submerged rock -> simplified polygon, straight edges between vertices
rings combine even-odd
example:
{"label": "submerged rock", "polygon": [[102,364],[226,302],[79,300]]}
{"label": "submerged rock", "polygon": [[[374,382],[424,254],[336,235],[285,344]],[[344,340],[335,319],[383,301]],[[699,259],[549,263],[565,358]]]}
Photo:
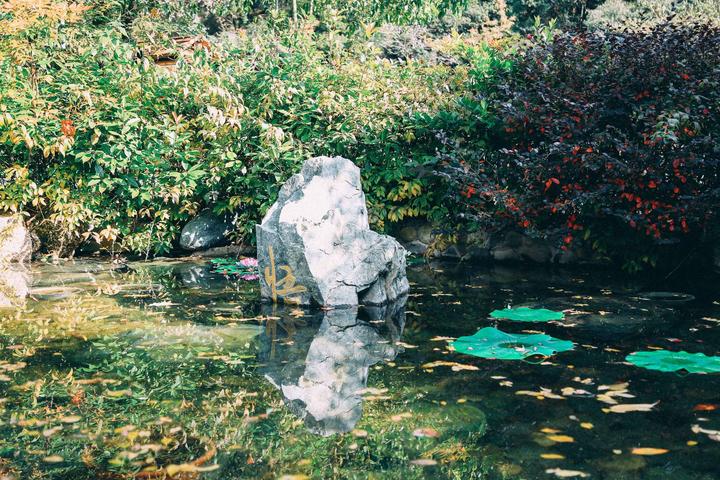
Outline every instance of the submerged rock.
{"label": "submerged rock", "polygon": [[20,216],[5,216],[0,218],[0,265],[12,263],[22,263],[30,260],[33,251],[31,235]]}
{"label": "submerged rock", "polygon": [[360,304],[383,304],[396,299],[407,292],[409,287],[405,272],[405,249],[393,238],[370,230],[364,193],[361,188],[360,171],[352,162],[341,157],[317,157],[308,160],[300,172],[289,179],[280,190],[279,197],[256,230],[261,279],[262,296],[275,302],[306,304],[315,303],[325,306],[352,306]]}
{"label": "submerged rock", "polygon": [[368,309],[360,312],[369,318],[369,322],[358,318],[358,310],[354,308],[333,310],[320,314],[308,322],[290,317],[284,318],[277,324],[268,324],[260,357],[265,364],[265,376],[282,394],[289,409],[296,415],[301,418],[312,432],[323,435],[348,432],[353,429],[362,416],[362,404],[370,367],[379,362],[393,360],[400,351],[396,343],[401,335],[405,319],[404,300],[386,306]]}
{"label": "submerged rock", "polygon": [[182,230],[180,238],[180,245],[183,249],[192,251],[201,250],[228,245],[230,242],[228,235],[234,228],[229,217],[216,215],[209,209],[203,211],[196,217],[185,225]]}

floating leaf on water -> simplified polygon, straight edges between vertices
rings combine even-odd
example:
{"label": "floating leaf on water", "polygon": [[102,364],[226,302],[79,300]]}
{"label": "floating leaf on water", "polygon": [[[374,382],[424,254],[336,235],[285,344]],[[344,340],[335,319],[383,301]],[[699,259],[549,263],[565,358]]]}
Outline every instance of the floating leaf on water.
{"label": "floating leaf on water", "polygon": [[593,429],[594,427],[594,425],[592,423],[588,422],[583,422],[580,424],[581,428],[588,429]]}
{"label": "floating leaf on water", "polygon": [[62,430],[63,428],[62,426],[59,426],[55,427],[43,430],[42,435],[47,438]]}
{"label": "floating leaf on water", "polygon": [[713,411],[717,409],[719,407],[715,404],[698,404],[693,407],[693,411]]}
{"label": "floating leaf on water", "polygon": [[592,395],[591,393],[583,389],[576,389],[572,387],[565,387],[561,389],[561,394],[564,396],[588,395]]}
{"label": "floating leaf on water", "polygon": [[545,322],[555,320],[561,320],[565,317],[563,312],[558,312],[546,309],[536,309],[525,307],[521,307],[517,308],[509,308],[501,310],[495,310],[489,314],[492,318],[526,322]]}
{"label": "floating leaf on water", "polygon": [[566,435],[548,435],[547,438],[552,441],[554,442],[561,443],[570,443],[574,442],[574,438],[570,436]]}
{"label": "floating leaf on water", "polygon": [[573,349],[574,345],[571,341],[562,340],[543,334],[510,334],[492,327],[486,327],[471,336],[465,336],[459,338],[451,344],[457,352],[473,355],[483,358],[507,360],[521,360],[535,355],[550,356],[556,353]]}
{"label": "floating leaf on water", "polygon": [[641,351],[632,353],[626,357],[626,361],[632,364],[643,368],[665,372],[685,371],[689,373],[720,373],[720,356],[707,356],[702,353],[691,353],[683,351],[654,350],[656,351]]}
{"label": "floating leaf on water", "polygon": [[537,399],[542,400],[546,398],[553,399],[562,400],[566,399],[562,396],[558,395],[554,393],[549,389],[541,387],[539,391],[533,391],[523,390],[515,391],[516,395],[524,395],[536,397]]}
{"label": "floating leaf on water", "polygon": [[436,438],[440,436],[440,434],[437,430],[430,428],[420,428],[413,431],[413,436],[420,438]]}
{"label": "floating leaf on water", "polygon": [[251,258],[244,258],[239,261],[233,258],[215,258],[210,260],[214,272],[226,275],[232,275],[239,276],[242,280],[251,281],[259,279],[258,270],[258,263],[257,259]]}
{"label": "floating leaf on water", "polygon": [[580,471],[574,470],[569,470],[558,468],[548,469],[547,468],[546,473],[550,474],[554,474],[556,476],[560,478],[572,478],[577,477],[582,478],[586,478],[590,476],[589,474]]}
{"label": "floating leaf on water", "polygon": [[462,364],[456,362],[444,361],[436,361],[428,363],[422,365],[422,369],[432,369],[441,366],[449,366],[454,371],[459,371],[466,370],[475,371],[480,369],[477,366]]}
{"label": "floating leaf on water", "polygon": [[411,418],[412,414],[409,412],[402,412],[404,413],[397,414],[390,417],[393,422],[399,422],[406,418]]}
{"label": "floating leaf on water", "polygon": [[105,393],[106,396],[113,398],[117,398],[125,396],[131,397],[132,395],[132,390],[128,389],[123,389],[125,390],[115,390],[117,391],[107,390]]}
{"label": "floating leaf on water", "polygon": [[720,435],[720,430],[705,429],[694,423],[691,427],[691,431],[696,434],[701,433],[709,435]]}
{"label": "floating leaf on water", "polygon": [[657,402],[650,404],[623,404],[613,405],[607,409],[609,412],[616,413],[639,412],[647,412],[652,410],[659,402]]}
{"label": "floating leaf on water", "polygon": [[647,456],[666,454],[669,450],[660,448],[642,447],[632,448],[631,453],[635,455],[642,455]]}
{"label": "floating leaf on water", "polygon": [[59,463],[64,461],[64,457],[57,455],[49,455],[51,456],[44,457],[42,460],[47,463]]}
{"label": "floating leaf on water", "polygon": [[64,423],[75,423],[81,420],[81,417],[76,415],[68,415],[70,416],[65,416],[60,418],[60,421]]}
{"label": "floating leaf on water", "polygon": [[549,460],[560,460],[565,459],[565,456],[555,453],[544,453],[540,455],[541,458]]}

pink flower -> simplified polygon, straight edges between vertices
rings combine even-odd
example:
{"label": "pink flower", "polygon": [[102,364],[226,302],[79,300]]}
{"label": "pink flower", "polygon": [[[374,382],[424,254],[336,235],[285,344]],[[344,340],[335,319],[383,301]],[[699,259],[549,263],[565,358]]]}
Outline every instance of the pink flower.
{"label": "pink flower", "polygon": [[240,265],[246,267],[258,267],[258,260],[254,258],[247,257],[242,259],[239,262]]}
{"label": "pink flower", "polygon": [[245,281],[252,281],[257,280],[260,278],[259,275],[255,274],[245,274],[247,275],[242,275],[240,278]]}

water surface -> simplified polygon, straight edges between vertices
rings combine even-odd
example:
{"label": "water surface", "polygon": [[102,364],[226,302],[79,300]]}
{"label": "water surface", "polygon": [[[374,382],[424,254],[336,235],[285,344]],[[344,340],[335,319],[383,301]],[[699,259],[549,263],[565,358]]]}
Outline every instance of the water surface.
{"label": "water surface", "polygon": [[[624,357],[635,350],[664,349],[718,354],[720,350],[720,295],[717,278],[694,280],[677,278],[621,279],[611,273],[442,264],[411,266],[412,290],[405,302],[376,309],[313,311],[261,305],[257,285],[212,274],[207,264],[185,261],[132,262],[126,270],[93,260],[34,266],[29,273],[29,294],[22,307],[1,309],[0,364],[0,470],[13,478],[161,478],[171,472],[176,478],[478,478],[715,479],[720,477],[720,405],[720,375],[694,375],[656,372],[625,364]],[[575,349],[552,357],[513,361],[484,359],[453,353],[449,342],[489,325],[508,332],[543,333],[575,342]],[[565,320],[538,324],[489,319],[490,311],[510,306],[543,307],[567,312]],[[645,294],[650,290],[690,293],[695,299],[683,302]],[[613,413],[612,404],[655,404],[650,411]],[[652,455],[632,454],[635,449],[655,449],[668,452]]]}

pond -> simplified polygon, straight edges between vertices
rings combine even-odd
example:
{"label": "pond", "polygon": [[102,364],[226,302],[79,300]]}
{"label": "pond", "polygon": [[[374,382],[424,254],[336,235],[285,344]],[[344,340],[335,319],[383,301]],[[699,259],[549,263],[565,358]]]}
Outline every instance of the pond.
{"label": "pond", "polygon": [[[410,267],[411,292],[406,302],[375,309],[314,311],[260,304],[257,284],[213,273],[207,262],[161,259],[114,268],[110,263],[84,261],[32,265],[30,294],[22,308],[0,310],[0,472],[10,479],[221,478],[383,478],[526,479],[549,478],[637,479],[717,479],[720,474],[720,375],[654,371],[626,363],[625,356],[636,351],[684,350],[716,356],[720,350],[720,295],[717,278],[624,279],[610,273],[423,263]],[[543,334],[574,343],[572,349],[547,357],[529,356],[523,360],[487,359],[454,351],[453,340],[489,327],[516,334]],[[490,317],[490,312],[511,306],[541,308],[565,313],[564,318],[534,323]],[[533,346],[523,340],[509,340],[500,346],[516,352]]]}

